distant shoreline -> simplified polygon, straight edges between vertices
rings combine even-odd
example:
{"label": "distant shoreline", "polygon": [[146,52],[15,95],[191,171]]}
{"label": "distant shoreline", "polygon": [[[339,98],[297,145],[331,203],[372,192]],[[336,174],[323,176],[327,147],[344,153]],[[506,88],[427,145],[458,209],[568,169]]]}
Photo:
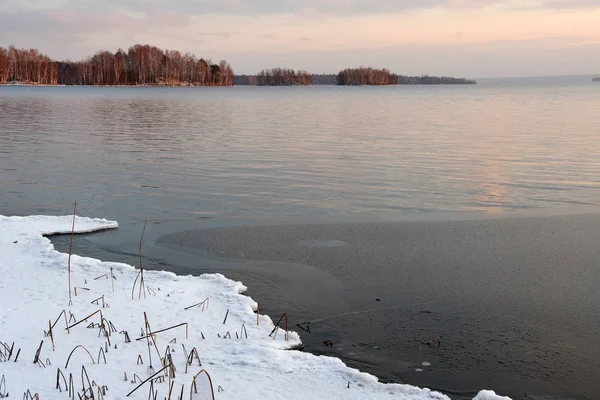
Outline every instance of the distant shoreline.
{"label": "distant shoreline", "polygon": [[128,88],[207,88],[216,87],[220,88],[235,87],[321,87],[325,86],[346,87],[352,86],[353,87],[401,86],[445,86],[468,85],[473,85],[477,84],[476,82],[464,83],[416,83],[388,84],[376,85],[372,84],[356,85],[322,84],[300,85],[254,85],[242,84],[227,86],[186,85],[160,85],[156,84],[108,85],[79,85],[57,84],[18,83],[4,83],[0,82],[0,87],[105,87]]}

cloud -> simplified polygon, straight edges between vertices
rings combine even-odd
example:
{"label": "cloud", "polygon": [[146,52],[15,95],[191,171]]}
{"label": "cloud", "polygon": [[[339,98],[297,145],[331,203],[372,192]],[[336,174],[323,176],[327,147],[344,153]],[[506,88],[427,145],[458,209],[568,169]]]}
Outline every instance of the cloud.
{"label": "cloud", "polygon": [[563,10],[584,9],[588,8],[595,9],[600,9],[600,0],[549,0],[551,1],[546,1],[542,4],[542,8],[546,9],[557,10]]}
{"label": "cloud", "polygon": [[86,1],[76,0],[5,0],[4,9],[21,10],[37,10],[66,8],[75,9],[85,9],[97,11],[116,10],[125,10],[135,12],[141,10],[168,10],[183,13],[190,13],[194,15],[214,14],[229,15],[245,15],[249,16],[296,13],[311,9],[320,14],[340,15],[359,14],[376,14],[390,12],[400,12],[417,9],[427,9],[439,7],[454,8],[474,8],[503,3],[503,0],[359,0],[306,0],[302,1],[292,0],[103,0],[90,0]]}
{"label": "cloud", "polygon": [[310,13],[315,17],[323,15],[335,16],[352,15],[367,15],[428,9],[463,10],[497,7],[501,9],[560,9],[599,8],[600,4],[599,0],[393,0],[259,0],[93,0],[4,0],[0,7],[0,11],[26,11],[55,9],[59,10],[72,9],[105,12],[170,12],[200,16],[210,14],[244,16],[254,16],[284,14],[302,14]]}

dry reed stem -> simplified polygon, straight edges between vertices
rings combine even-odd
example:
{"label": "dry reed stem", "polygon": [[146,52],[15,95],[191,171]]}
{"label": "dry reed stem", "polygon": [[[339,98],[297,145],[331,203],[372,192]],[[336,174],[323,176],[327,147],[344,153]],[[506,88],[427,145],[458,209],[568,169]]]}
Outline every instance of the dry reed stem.
{"label": "dry reed stem", "polygon": [[64,311],[63,309],[55,321],[52,325],[52,328],[54,328],[54,327],[57,323],[60,318],[61,315],[63,315],[65,320],[65,324],[67,328],[66,329],[70,335],[70,332],[68,328],[68,323],[66,313],[65,309]]}
{"label": "dry reed stem", "polygon": [[134,282],[132,289],[132,299],[134,298],[134,294],[135,288],[138,278],[140,279],[138,298],[141,298],[142,292],[146,299],[146,290],[143,273],[142,254],[142,243],[146,228],[147,220],[145,220],[142,234],[140,239],[139,250],[139,258],[140,270]]}
{"label": "dry reed stem", "polygon": [[184,310],[187,310],[195,307],[199,307],[202,306],[202,311],[204,311],[205,307],[205,305],[208,310],[209,301],[209,299],[208,297],[203,301],[184,308]]}
{"label": "dry reed stem", "polygon": [[36,392],[33,396],[29,389],[23,394],[23,399],[26,400],[39,400],[39,394],[37,393]]}
{"label": "dry reed stem", "polygon": [[102,311],[100,310],[98,310],[84,318],[78,322],[66,328],[68,330],[76,326],[85,321],[86,321],[93,316],[98,313],[100,313],[100,318],[101,324],[103,318]]}
{"label": "dry reed stem", "polygon": [[162,373],[168,366],[167,366],[158,371],[142,382],[139,385],[126,395],[126,397],[128,397],[138,389],[145,383],[152,379],[156,376]]}
{"label": "dry reed stem", "polygon": [[107,345],[111,345],[110,340],[110,333],[107,331],[106,326],[103,321],[102,323],[99,327],[99,331],[98,336],[99,338],[103,331],[107,341]]}
{"label": "dry reed stem", "polygon": [[167,399],[170,400],[171,398],[171,396],[174,384],[174,381],[171,381],[168,394]]}
{"label": "dry reed stem", "polygon": [[90,303],[93,304],[99,305],[98,301],[99,303],[100,299],[102,301],[102,305],[103,309],[105,305],[104,299],[104,295],[100,297],[91,301]]}
{"label": "dry reed stem", "polygon": [[72,229],[70,239],[70,244],[68,258],[68,275],[69,295],[69,299],[71,299],[71,260],[72,248],[74,232],[76,213],[77,202],[74,203],[74,208],[72,225]]}
{"label": "dry reed stem", "polygon": [[0,379],[0,398],[3,398],[8,397],[6,382],[4,373]]}
{"label": "dry reed stem", "polygon": [[69,397],[74,400],[75,392],[73,377],[72,373],[70,373],[69,376]]}
{"label": "dry reed stem", "polygon": [[178,327],[185,326],[186,328],[186,339],[188,339],[188,333],[189,327],[187,322],[186,322],[176,325],[160,330],[152,332],[146,333],[146,335],[136,339],[137,341],[142,340],[155,335],[156,334],[164,332]]}
{"label": "dry reed stem", "polygon": [[[160,361],[160,359],[161,355],[156,342],[156,337],[155,335],[150,332],[152,332],[146,312],[144,312],[145,327],[146,331],[146,336],[150,338],[151,339],[158,356]],[[150,341],[147,340],[149,355],[150,364],[150,368],[152,368],[152,361],[150,347]],[[142,336],[144,336],[143,329],[142,331]]]}
{"label": "dry reed stem", "polygon": [[73,288],[75,296],[77,296],[77,289],[85,290],[87,291],[91,290],[89,288],[81,287],[75,287]]}
{"label": "dry reed stem", "polygon": [[55,350],[55,345],[53,336],[51,320],[49,320],[49,335],[51,339],[52,349],[53,353]]}
{"label": "dry reed stem", "polygon": [[205,373],[208,378],[210,385],[212,400],[215,400],[215,396],[214,391],[212,380],[209,374],[206,370],[202,369],[201,371],[196,374],[193,378],[192,383],[190,389],[190,400],[192,400],[193,395],[193,391],[197,392],[196,380],[199,375],[203,373]]}
{"label": "dry reed stem", "polygon": [[101,387],[98,387],[98,396],[99,400],[104,400],[104,395],[102,390]]}
{"label": "dry reed stem", "polygon": [[[309,321],[307,322],[305,322],[296,324],[297,327],[309,333],[311,333],[310,326],[311,322]],[[302,326],[305,325],[307,326]]]}
{"label": "dry reed stem", "polygon": [[97,360],[97,363],[100,364],[100,356],[102,356],[105,364],[107,363],[106,361],[106,357],[104,349],[101,347],[100,347]]}
{"label": "dry reed stem", "polygon": [[[82,365],[81,379],[82,387],[83,389],[84,387],[84,395],[87,390],[91,391],[90,392],[90,396],[92,400],[94,399],[94,397],[92,385],[90,382],[89,376],[86,369],[85,370],[85,366]],[[84,377],[84,375],[86,379],[88,384],[87,388],[85,385]]]}
{"label": "dry reed stem", "polygon": [[288,317],[287,313],[284,313],[280,318],[276,324],[275,323],[275,328],[274,328],[269,336],[270,336],[275,332],[283,318],[285,317],[285,331],[286,331],[285,335],[285,339],[287,342],[289,338],[288,335]]}
{"label": "dry reed stem", "polygon": [[43,343],[43,340],[42,340],[36,352],[34,357],[33,364],[37,364],[39,360],[39,358]]}
{"label": "dry reed stem", "polygon": [[11,346],[9,351],[8,352],[8,357],[7,359],[9,362],[13,353],[15,342],[13,342]]}
{"label": "dry reed stem", "polygon": [[144,234],[145,234],[146,226],[147,221],[145,220],[142,234],[140,240],[139,249],[140,269],[141,276],[140,277],[140,292],[144,291],[144,298],[146,297],[145,290],[145,285],[143,273],[142,258],[142,245]]}
{"label": "dry reed stem", "polygon": [[92,361],[93,364],[95,364],[93,357],[87,348],[84,348],[86,347],[82,345],[78,345],[71,351],[70,355],[69,355],[64,368],[67,369],[71,357],[75,351],[76,350],[79,348],[83,348],[89,356]]}
{"label": "dry reed stem", "polygon": [[163,358],[162,359],[161,358],[163,367],[167,365],[167,361],[172,364],[172,359],[171,350],[169,345],[168,344],[165,350],[165,354]]}
{"label": "dry reed stem", "polygon": [[198,366],[202,366],[200,358],[197,350],[195,346],[189,354],[187,353],[184,345],[182,344],[186,360],[185,369],[185,373],[189,372],[188,371],[188,366],[191,366],[193,362],[194,358],[196,358],[198,362]]}
{"label": "dry reed stem", "polygon": [[114,292],[114,281],[116,278],[114,276],[113,271],[113,267],[110,267],[111,282],[112,288],[112,292]]}
{"label": "dry reed stem", "polygon": [[56,387],[57,390],[58,388],[61,393],[62,391],[62,389],[60,385],[60,377],[62,376],[65,387],[65,391],[69,390],[68,389],[68,385],[65,377],[61,370],[57,367]]}

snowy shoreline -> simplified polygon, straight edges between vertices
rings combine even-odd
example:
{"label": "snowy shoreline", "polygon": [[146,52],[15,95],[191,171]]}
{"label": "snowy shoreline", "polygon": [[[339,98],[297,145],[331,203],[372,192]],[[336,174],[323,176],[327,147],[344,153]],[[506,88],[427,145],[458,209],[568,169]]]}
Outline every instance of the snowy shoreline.
{"label": "snowy shoreline", "polygon": [[[94,399],[148,399],[150,390],[164,398],[211,398],[211,381],[217,399],[318,398],[370,399],[385,398],[412,399],[450,399],[446,395],[408,385],[379,383],[376,377],[345,366],[339,359],[289,349],[301,344],[299,334],[291,331],[286,335],[284,318],[274,333],[274,322],[269,316],[255,314],[258,304],[249,297],[242,295],[246,287],[219,274],[180,276],[168,272],[144,271],[145,289],[140,296],[139,282],[133,294],[132,289],[138,270],[127,264],[107,262],[71,255],[71,279],[74,290],[70,305],[67,272],[67,254],[56,252],[46,235],[71,232],[72,216],[5,217],[0,215],[0,380],[0,396],[20,397],[28,391],[41,399],[67,398],[69,375],[73,380],[74,395],[94,392]],[[76,217],[75,233],[84,233],[117,228],[116,221]],[[506,400],[490,391],[480,391],[475,400]],[[139,384],[164,368],[164,370],[128,396]],[[194,377],[205,368],[209,375],[201,373],[194,382],[198,393],[192,390]]]}

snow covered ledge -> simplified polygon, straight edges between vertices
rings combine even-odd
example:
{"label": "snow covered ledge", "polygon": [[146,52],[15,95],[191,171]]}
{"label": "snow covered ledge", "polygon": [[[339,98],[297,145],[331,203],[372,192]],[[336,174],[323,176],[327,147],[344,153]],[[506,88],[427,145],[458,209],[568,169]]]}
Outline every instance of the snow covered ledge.
{"label": "snow covered ledge", "polygon": [[[67,275],[67,254],[57,252],[45,235],[71,232],[72,216],[56,217],[48,216],[0,217],[0,380],[4,375],[4,383],[0,383],[0,396],[21,397],[28,391],[43,400],[69,397],[67,385],[71,373],[75,391],[81,394],[94,390],[94,399],[147,399],[151,388],[158,393],[157,399],[166,398],[172,386],[171,398],[211,398],[211,381],[206,374],[196,375],[204,369],[210,374],[216,399],[272,399],[284,397],[290,399],[322,398],[333,399],[449,399],[443,394],[407,385],[379,383],[376,377],[347,367],[339,359],[296,351],[282,351],[300,344],[299,334],[280,329],[273,334],[274,324],[268,316],[256,316],[257,304],[249,297],[241,295],[246,289],[241,283],[232,281],[219,274],[209,274],[196,277],[153,271],[144,271],[145,291],[140,291],[139,279],[132,300],[132,288],[138,272],[134,267],[125,264],[105,262],[73,255],[71,259],[71,280],[77,291],[70,305]],[[76,217],[75,232],[80,233],[117,228],[117,221]],[[168,359],[166,371],[174,370],[174,377],[160,373],[134,391],[142,382],[163,368],[162,359]],[[474,400],[507,400],[488,391],[481,391]],[[140,338],[146,331],[145,312],[155,341]],[[56,388],[58,368],[65,377],[58,380],[60,388]],[[42,342],[37,364],[32,363]],[[192,360],[188,365],[184,350]],[[50,338],[49,325],[53,326]]]}

